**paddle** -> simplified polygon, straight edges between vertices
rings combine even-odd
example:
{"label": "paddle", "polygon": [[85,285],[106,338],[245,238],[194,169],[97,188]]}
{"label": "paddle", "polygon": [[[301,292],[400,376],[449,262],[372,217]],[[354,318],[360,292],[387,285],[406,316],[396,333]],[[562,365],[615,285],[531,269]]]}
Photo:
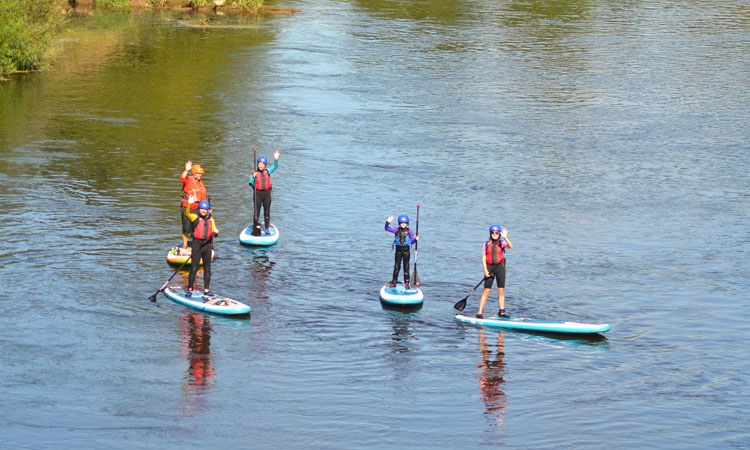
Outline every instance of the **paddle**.
{"label": "paddle", "polygon": [[[191,260],[192,256],[192,251],[191,254],[182,265],[179,266],[174,272],[166,281],[159,290],[157,290],[152,296],[148,297],[151,302],[156,302],[156,298],[159,293],[164,291],[167,286],[173,277]],[[209,241],[204,241],[199,248],[199,252]]]}
{"label": "paddle", "polygon": [[486,278],[482,278],[482,280],[473,288],[469,294],[462,299],[460,300],[454,305],[454,309],[458,310],[459,311],[463,311],[466,306],[467,301],[468,297],[472,295],[477,288],[484,282]]}
{"label": "paddle", "polygon": [[[412,277],[412,281],[415,286],[420,286],[420,283],[417,270],[418,252],[418,239],[415,243],[415,255],[414,268]],[[416,236],[419,237],[418,227],[419,229],[419,216],[420,206],[421,205],[417,204],[416,228]]]}
{"label": "paddle", "polygon": [[[260,212],[256,208],[256,190],[255,183],[257,183],[257,179],[254,178],[254,184],[252,187],[253,191],[253,223],[252,236],[260,236],[261,232],[258,219],[260,219],[255,215]],[[257,159],[256,146],[253,149],[253,163],[255,166],[254,177],[257,175]]]}

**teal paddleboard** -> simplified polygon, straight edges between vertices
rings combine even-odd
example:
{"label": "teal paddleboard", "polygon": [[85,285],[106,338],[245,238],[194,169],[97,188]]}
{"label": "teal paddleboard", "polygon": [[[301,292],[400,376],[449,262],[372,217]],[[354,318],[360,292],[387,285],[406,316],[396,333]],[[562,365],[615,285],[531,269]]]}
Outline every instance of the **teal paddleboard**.
{"label": "teal paddleboard", "polygon": [[268,246],[276,244],[280,238],[280,234],[278,229],[275,225],[271,224],[268,230],[262,230],[262,231],[260,236],[253,236],[252,231],[253,225],[251,224],[240,232],[239,240],[241,244],[252,246]]}
{"label": "teal paddleboard", "polygon": [[204,297],[202,292],[198,291],[192,293],[190,297],[186,296],[186,288],[180,285],[172,285],[164,289],[164,294],[173,301],[180,304],[199,310],[216,314],[233,316],[250,314],[251,308],[250,306],[233,299],[217,295],[213,297]]}
{"label": "teal paddleboard", "polygon": [[609,324],[592,324],[564,321],[552,321],[522,318],[505,318],[495,317],[477,318],[471,315],[457,314],[455,319],[462,323],[487,327],[519,330],[537,332],[556,333],[579,334],[591,334],[609,331],[611,327]]}
{"label": "teal paddleboard", "polygon": [[392,287],[387,284],[383,285],[380,290],[380,300],[385,304],[396,306],[411,306],[422,305],[424,296],[423,293],[419,288],[412,286],[407,290],[403,283],[397,283],[395,287]]}

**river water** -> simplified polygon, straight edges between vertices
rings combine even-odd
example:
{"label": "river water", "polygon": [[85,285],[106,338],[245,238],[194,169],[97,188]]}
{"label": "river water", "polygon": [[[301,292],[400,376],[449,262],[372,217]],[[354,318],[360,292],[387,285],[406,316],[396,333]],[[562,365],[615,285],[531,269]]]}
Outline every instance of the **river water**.
{"label": "river water", "polygon": [[[51,70],[0,83],[0,230],[6,243],[0,252],[0,292],[5,306],[0,344],[3,447],[8,448],[383,448],[750,448],[750,358],[743,342],[748,330],[750,146],[750,9],[743,1],[559,2],[340,1],[292,2],[297,14],[239,21],[210,17],[207,28],[183,26],[180,13],[96,14],[73,20],[63,40],[64,51]],[[173,273],[164,256],[179,240],[179,173],[188,158],[203,165],[218,227],[212,289],[251,304],[252,317],[240,320],[194,313],[160,295],[155,305],[147,300]],[[507,308],[515,316],[612,324],[605,339],[569,339],[480,329],[455,323],[453,306],[481,279],[480,247],[494,221],[509,229]],[[413,227],[420,204],[418,269],[426,302],[421,310],[406,313],[382,308],[376,290],[391,276],[392,236],[382,230],[385,216],[408,213]],[[281,243],[264,251],[241,247],[236,237],[251,218],[252,195],[247,186],[255,146],[263,156],[282,151],[274,182],[272,220],[282,231]],[[474,292],[465,311],[475,313],[480,293]],[[172,281],[187,282],[182,271]]]}

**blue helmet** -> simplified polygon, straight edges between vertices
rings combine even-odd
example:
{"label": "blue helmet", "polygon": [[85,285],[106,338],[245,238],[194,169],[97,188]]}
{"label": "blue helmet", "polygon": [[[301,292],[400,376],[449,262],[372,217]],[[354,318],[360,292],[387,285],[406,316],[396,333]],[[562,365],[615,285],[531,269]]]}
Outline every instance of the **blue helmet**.
{"label": "blue helmet", "polygon": [[409,219],[408,215],[404,214],[398,216],[398,224],[405,223],[409,224]]}
{"label": "blue helmet", "polygon": [[267,165],[268,160],[267,159],[265,156],[262,156],[258,158],[257,163],[262,163]]}
{"label": "blue helmet", "polygon": [[199,209],[203,209],[207,210],[210,209],[210,205],[208,200],[201,200],[199,203]]}
{"label": "blue helmet", "polygon": [[492,224],[489,229],[489,233],[491,234],[493,232],[502,232],[502,228],[500,225],[496,224]]}

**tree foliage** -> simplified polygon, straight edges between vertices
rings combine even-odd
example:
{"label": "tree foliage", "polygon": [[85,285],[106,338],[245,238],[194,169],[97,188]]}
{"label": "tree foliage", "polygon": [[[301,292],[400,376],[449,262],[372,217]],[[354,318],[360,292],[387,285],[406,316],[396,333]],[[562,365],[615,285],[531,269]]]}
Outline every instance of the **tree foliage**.
{"label": "tree foliage", "polygon": [[57,0],[0,0],[0,77],[14,72],[40,70],[52,47],[55,37],[60,30],[66,17],[60,8]]}

